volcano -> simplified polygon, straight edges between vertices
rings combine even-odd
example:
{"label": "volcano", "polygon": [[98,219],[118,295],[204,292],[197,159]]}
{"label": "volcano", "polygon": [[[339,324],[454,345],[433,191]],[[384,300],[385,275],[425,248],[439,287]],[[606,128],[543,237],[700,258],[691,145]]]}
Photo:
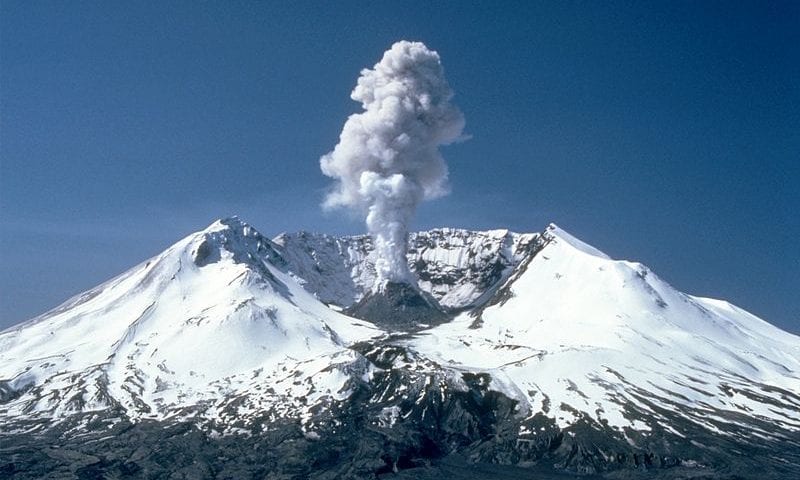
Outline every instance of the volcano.
{"label": "volcano", "polygon": [[369,236],[338,237],[300,232],[269,239],[238,218],[227,218],[181,240],[162,253],[45,314],[0,333],[0,472],[4,478],[373,478],[397,472],[398,478],[512,478],[566,478],[578,474],[605,478],[728,478],[781,479],[797,477],[800,463],[800,339],[727,302],[680,293],[643,264],[611,258],[552,224],[539,233],[438,229],[409,235],[408,263],[419,284],[387,284],[375,291],[375,251]]}

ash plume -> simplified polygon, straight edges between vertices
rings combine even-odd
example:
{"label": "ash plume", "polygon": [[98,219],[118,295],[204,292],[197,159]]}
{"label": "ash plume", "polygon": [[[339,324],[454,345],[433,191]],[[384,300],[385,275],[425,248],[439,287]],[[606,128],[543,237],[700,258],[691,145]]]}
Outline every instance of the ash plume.
{"label": "ash plume", "polygon": [[394,44],[374,67],[362,71],[350,98],[362,104],[363,111],[349,116],[343,127],[339,140],[333,151],[323,156],[320,161],[322,172],[337,181],[322,205],[326,208],[347,207],[365,215],[367,229],[373,238],[378,258],[376,262],[376,290],[389,282],[404,282],[417,285],[408,267],[406,258],[408,226],[420,201],[436,198],[448,193],[448,169],[437,148],[462,138],[464,116],[451,101],[453,94],[445,78],[439,55],[419,42],[400,41]]}

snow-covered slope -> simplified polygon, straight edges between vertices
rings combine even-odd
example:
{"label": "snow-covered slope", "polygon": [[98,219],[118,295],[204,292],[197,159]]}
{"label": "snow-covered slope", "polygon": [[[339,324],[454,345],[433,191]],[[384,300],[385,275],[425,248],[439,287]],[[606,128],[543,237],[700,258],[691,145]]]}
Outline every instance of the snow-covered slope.
{"label": "snow-covered slope", "polygon": [[3,415],[39,414],[58,417],[72,412],[102,409],[118,404],[131,416],[163,417],[178,410],[220,400],[230,393],[248,390],[258,396],[267,382],[274,396],[290,393],[307,395],[311,385],[301,386],[274,378],[284,369],[315,376],[313,386],[316,394],[338,394],[344,379],[329,365],[357,361],[357,356],[346,346],[380,333],[370,325],[332,311],[299,286],[290,276],[272,262],[281,262],[270,241],[247,225],[234,218],[218,221],[205,230],[185,238],[161,254],[106,283],[71,300],[51,312],[0,334],[0,376],[7,391],[25,392],[3,406]]}
{"label": "snow-covered slope", "polygon": [[[685,435],[659,412],[680,411],[689,421],[713,431],[723,431],[732,423],[746,423],[754,417],[774,427],[800,431],[800,339],[726,302],[681,294],[640,263],[613,260],[553,225],[543,235],[545,246],[520,267],[491,303],[478,311],[464,313],[451,322],[428,331],[408,343],[416,350],[448,366],[493,373],[494,387],[522,400],[529,416],[544,412],[564,427],[584,418],[622,430],[674,429]],[[778,428],[766,429],[763,424],[750,430],[752,435],[772,435]]]}

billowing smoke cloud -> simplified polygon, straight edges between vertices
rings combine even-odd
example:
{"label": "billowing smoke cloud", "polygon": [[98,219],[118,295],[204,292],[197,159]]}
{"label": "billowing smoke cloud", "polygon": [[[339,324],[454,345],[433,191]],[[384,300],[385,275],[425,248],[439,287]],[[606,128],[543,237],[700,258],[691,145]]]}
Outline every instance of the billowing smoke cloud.
{"label": "billowing smoke cloud", "polygon": [[339,141],[334,150],[321,158],[321,169],[324,174],[338,181],[324,203],[325,208],[346,207],[365,213],[368,231],[372,235],[378,257],[376,265],[378,290],[388,281],[415,283],[407,265],[406,255],[408,227],[419,202],[447,194],[448,170],[437,147],[457,141],[461,136],[464,125],[463,115],[451,102],[453,93],[445,79],[439,55],[419,42],[400,41],[394,44],[373,68],[363,70],[351,98],[362,103],[364,111],[350,116],[344,125]]}

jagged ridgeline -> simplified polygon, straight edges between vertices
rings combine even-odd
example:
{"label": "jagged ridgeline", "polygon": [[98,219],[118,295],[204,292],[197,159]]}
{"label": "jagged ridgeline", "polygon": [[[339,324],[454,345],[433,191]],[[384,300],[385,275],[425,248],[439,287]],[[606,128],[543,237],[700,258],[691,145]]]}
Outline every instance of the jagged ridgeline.
{"label": "jagged ridgeline", "polygon": [[409,236],[408,264],[419,285],[396,284],[375,292],[375,254],[369,237],[335,237],[306,233],[284,234],[270,240],[234,217],[191,235],[146,262],[47,313],[0,334],[0,475],[4,478],[554,478],[796,478],[800,468],[800,340],[729,303],[680,293],[640,263],[614,260],[552,225],[539,235],[440,229]]}

